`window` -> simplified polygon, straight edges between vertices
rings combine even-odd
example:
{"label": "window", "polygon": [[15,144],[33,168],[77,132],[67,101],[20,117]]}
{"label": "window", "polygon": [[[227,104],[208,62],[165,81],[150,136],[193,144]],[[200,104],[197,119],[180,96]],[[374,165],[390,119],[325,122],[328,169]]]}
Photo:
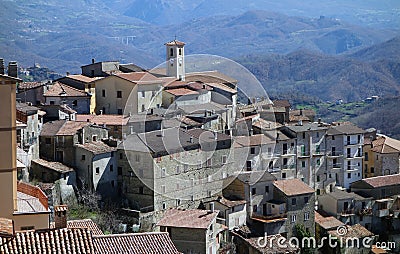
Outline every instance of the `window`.
{"label": "window", "polygon": [[122,91],[117,91],[117,98],[122,98]]}
{"label": "window", "polygon": [[117,109],[117,114],[119,115],[123,115],[123,110],[121,109]]}
{"label": "window", "polygon": [[78,103],[77,100],[74,100],[72,104],[75,108],[76,107]]}
{"label": "window", "polygon": [[320,176],[318,174],[317,176],[317,182],[321,181],[320,180]]}
{"label": "window", "polygon": [[95,170],[96,174],[99,174],[100,168],[98,167],[97,166]]}
{"label": "window", "polygon": [[96,142],[97,140],[97,135],[93,135],[92,137],[92,141]]}
{"label": "window", "polygon": [[117,169],[118,173],[118,175],[122,175],[122,167],[118,167]]}
{"label": "window", "polygon": [[141,97],[144,98],[145,96],[145,91],[141,91]]}
{"label": "window", "polygon": [[332,136],[332,140],[335,140],[335,136]]}
{"label": "window", "polygon": [[207,159],[207,167],[211,167],[212,165],[212,158],[208,158],[210,159]]}
{"label": "window", "polygon": [[162,209],[165,210],[166,208],[166,203],[164,201],[162,204]]}
{"label": "window", "polygon": [[140,161],[140,155],[139,154],[135,154],[135,161],[138,162]]}
{"label": "window", "polygon": [[364,155],[364,160],[367,161],[368,161],[368,152],[365,152]]}
{"label": "window", "polygon": [[304,161],[302,161],[301,164],[304,169],[306,166],[306,162]]}
{"label": "window", "polygon": [[316,137],[319,138],[319,134],[320,136],[319,132],[316,132]]}
{"label": "window", "polygon": [[123,159],[123,156],[122,151],[119,155],[119,159]]}
{"label": "window", "polygon": [[165,194],[166,192],[166,187],[167,186],[163,185],[162,184],[161,189],[162,194]]}
{"label": "window", "polygon": [[113,172],[113,165],[110,165],[110,172]]}
{"label": "window", "polygon": [[253,212],[257,212],[257,205],[253,205]]}
{"label": "window", "polygon": [[256,188],[252,188],[251,192],[253,196],[254,195],[256,194]]}
{"label": "window", "polygon": [[184,169],[184,172],[187,172],[188,170],[188,165],[186,164],[183,165]]}
{"label": "window", "polygon": [[303,132],[302,135],[303,139],[307,138],[306,137],[305,132]]}
{"label": "window", "polygon": [[176,199],[176,204],[178,207],[181,203],[181,200],[180,199]]}
{"label": "window", "polygon": [[309,219],[309,212],[305,212],[304,215],[304,221],[308,221]]}
{"label": "window", "polygon": [[371,171],[369,172],[374,173],[374,167],[371,167]]}
{"label": "window", "polygon": [[32,230],[36,227],[32,226],[24,226],[20,228],[22,232],[23,231],[28,230]]}
{"label": "window", "polygon": [[282,173],[282,179],[285,179],[286,177],[286,173]]}
{"label": "window", "polygon": [[141,106],[141,112],[144,112],[145,110],[145,105],[143,103]]}
{"label": "window", "polygon": [[174,54],[173,48],[170,48],[170,56],[173,56]]}
{"label": "window", "polygon": [[227,162],[227,156],[225,155],[223,155],[221,159],[222,163],[222,164],[226,164]]}
{"label": "window", "polygon": [[102,93],[102,97],[106,97],[106,92],[103,88]]}
{"label": "window", "polygon": [[316,154],[319,154],[320,152],[320,145],[316,145]]}
{"label": "window", "polygon": [[297,201],[297,199],[296,198],[292,198],[291,200],[291,204],[294,205],[296,205]]}
{"label": "window", "polygon": [[178,164],[176,167],[176,174],[180,174],[180,167]]}
{"label": "window", "polygon": [[47,144],[51,144],[51,138],[45,138],[45,143]]}
{"label": "window", "polygon": [[347,178],[351,178],[351,173],[348,173]]}
{"label": "window", "polygon": [[247,171],[251,171],[252,167],[252,162],[250,161],[246,161],[246,169]]}
{"label": "window", "polygon": [[113,157],[114,157],[114,152],[111,152],[110,156]]}
{"label": "window", "polygon": [[207,197],[211,197],[211,193],[212,194],[210,190],[208,190],[207,193]]}
{"label": "window", "polygon": [[304,202],[305,204],[308,203],[309,199],[308,197],[304,197]]}
{"label": "window", "polygon": [[320,159],[317,159],[317,166],[320,166]]}
{"label": "window", "polygon": [[269,186],[265,186],[265,193],[269,193]]}
{"label": "window", "polygon": [[320,189],[317,189],[317,195],[320,195]]}
{"label": "window", "polygon": [[111,186],[114,187],[115,186],[114,181],[113,179],[111,182]]}
{"label": "window", "polygon": [[161,177],[165,177],[166,175],[166,170],[167,169],[163,168],[161,170]]}
{"label": "window", "polygon": [[253,147],[251,147],[250,152],[251,154],[255,154],[255,148]]}
{"label": "window", "polygon": [[194,179],[193,178],[189,179],[191,180],[191,187],[195,186],[194,185]]}
{"label": "window", "polygon": [[139,177],[141,177],[142,178],[144,174],[144,173],[143,169],[139,169]]}
{"label": "window", "polygon": [[288,163],[288,159],[286,158],[284,158],[283,161],[283,166],[285,166],[286,167]]}
{"label": "window", "polygon": [[333,167],[337,167],[337,160],[335,157],[333,160]]}
{"label": "window", "polygon": [[179,190],[180,188],[180,184],[178,183],[176,183],[176,190]]}
{"label": "window", "polygon": [[183,49],[179,48],[179,55],[182,55],[182,50]]}
{"label": "window", "polygon": [[144,194],[144,188],[143,187],[139,187],[139,194]]}
{"label": "window", "polygon": [[296,222],[297,217],[294,213],[292,216],[291,214],[291,221],[292,223]]}
{"label": "window", "polygon": [[55,101],[50,101],[50,105],[55,105]]}

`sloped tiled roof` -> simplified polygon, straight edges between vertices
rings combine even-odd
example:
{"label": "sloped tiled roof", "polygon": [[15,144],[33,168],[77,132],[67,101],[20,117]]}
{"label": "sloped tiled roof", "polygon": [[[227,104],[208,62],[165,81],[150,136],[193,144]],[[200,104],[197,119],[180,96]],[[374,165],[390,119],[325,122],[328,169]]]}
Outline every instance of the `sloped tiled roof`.
{"label": "sloped tiled roof", "polygon": [[112,254],[176,254],[180,253],[174,245],[167,232],[153,232],[149,233],[125,234],[120,234],[97,236],[93,237],[94,244],[97,254],[105,254],[103,253]]}
{"label": "sloped tiled roof", "polygon": [[79,74],[75,74],[77,75],[69,75],[63,78],[67,78],[79,81],[85,83],[89,83],[97,80],[103,78],[101,77],[89,77]]}
{"label": "sloped tiled roof", "polygon": [[234,141],[238,144],[243,147],[258,146],[268,144],[274,144],[275,142],[274,140],[267,136],[263,134],[255,134],[257,135],[245,136],[236,136],[234,137]]}
{"label": "sloped tiled roof", "polygon": [[342,124],[330,127],[327,132],[328,135],[338,135],[342,134],[346,135],[363,134],[365,133],[365,131],[357,126],[353,124],[349,123],[342,123]]}
{"label": "sloped tiled roof", "polygon": [[34,163],[39,164],[39,165],[55,171],[61,173],[71,172],[75,170],[59,162],[53,162],[44,160],[39,158],[40,159],[35,159],[31,161]]}
{"label": "sloped tiled roof", "polygon": [[92,239],[92,234],[89,229],[77,228],[64,228],[62,229],[54,229],[17,232],[14,238],[10,240],[6,238],[0,237],[0,253],[11,254],[53,254],[96,254]]}
{"label": "sloped tiled roof", "polygon": [[257,171],[249,171],[241,172],[237,177],[238,180],[244,183],[247,183],[251,185],[260,182],[272,181],[276,180],[276,177],[270,173],[264,170],[261,170]]}
{"label": "sloped tiled roof", "polygon": [[96,155],[99,154],[108,153],[118,150],[116,149],[118,148],[109,146],[103,142],[100,141],[96,142],[91,142],[83,144],[76,144],[77,147],[87,150]]}
{"label": "sloped tiled roof", "polygon": [[[78,228],[89,229],[92,233],[93,236],[101,235],[105,235],[104,234],[101,230],[96,223],[92,222],[94,221],[90,219],[84,219],[80,220],[71,220],[67,221],[67,228]],[[54,228],[55,226],[54,222],[53,221],[50,225],[50,228]]]}
{"label": "sloped tiled roof", "polygon": [[14,235],[14,227],[13,220],[12,220],[5,218],[0,218],[0,237],[3,236],[8,237]]}
{"label": "sloped tiled roof", "polygon": [[44,124],[41,131],[40,136],[57,136],[55,135],[64,136],[73,135],[77,133],[77,131],[81,129],[86,126],[91,125],[91,123],[85,122],[68,121],[64,120],[57,120],[59,121],[55,121],[49,122]]}
{"label": "sloped tiled roof", "polygon": [[179,41],[175,39],[175,40],[165,43],[166,46],[183,46],[186,44],[183,42]]}
{"label": "sloped tiled roof", "polygon": [[166,92],[171,94],[175,96],[192,95],[200,94],[196,91],[195,91],[185,88],[178,88],[174,89],[164,90]]}
{"label": "sloped tiled roof", "polygon": [[43,94],[43,96],[48,97],[56,97],[60,96],[65,97],[89,97],[89,96],[85,91],[77,89],[67,85],[60,82],[54,82],[50,89]]}
{"label": "sloped tiled roof", "polygon": [[114,75],[116,76],[126,80],[136,83],[150,81],[162,82],[158,78],[151,74],[147,72],[131,72],[129,73],[118,73]]}
{"label": "sloped tiled roof", "polygon": [[76,121],[81,122],[88,122],[93,123],[99,125],[127,125],[128,122],[130,118],[126,116],[120,115],[111,115],[103,114],[99,115],[87,114],[77,114],[76,117]]}
{"label": "sloped tiled roof", "polygon": [[231,200],[224,197],[222,197],[218,199],[214,202],[218,202],[227,207],[234,207],[240,205],[246,204],[248,202],[245,200]]}
{"label": "sloped tiled roof", "polygon": [[216,210],[212,212],[208,210],[192,209],[185,210],[175,209],[168,209],[165,213],[162,219],[158,222],[157,226],[173,227],[184,228],[188,228],[207,229],[211,224],[217,216],[219,211]]}
{"label": "sloped tiled roof", "polygon": [[286,180],[280,180],[276,181],[273,183],[275,187],[282,191],[285,195],[290,196],[291,196],[314,193],[314,189],[313,189],[299,179],[290,179]]}
{"label": "sloped tiled roof", "polygon": [[205,71],[201,72],[196,72],[186,73],[185,80],[188,81],[200,81],[206,83],[218,83],[220,82],[225,83],[229,83],[233,84],[237,83],[237,80],[222,73],[217,71]]}
{"label": "sloped tiled roof", "polygon": [[42,82],[23,82],[18,84],[18,89],[21,90],[27,90],[32,89],[43,86],[44,85],[46,84]]}
{"label": "sloped tiled roof", "polygon": [[290,107],[291,105],[289,101],[287,100],[273,100],[273,105],[276,107]]}
{"label": "sloped tiled roof", "polygon": [[44,192],[38,187],[20,181],[17,184],[17,213],[49,213],[48,204],[48,199]]}
{"label": "sloped tiled roof", "polygon": [[346,234],[342,235],[341,236],[337,230],[332,230],[328,231],[328,235],[329,234],[336,236],[336,237],[345,239],[350,238],[361,238],[373,236],[375,235],[360,224],[354,224],[356,225],[348,226],[350,225],[345,225],[346,229]]}
{"label": "sloped tiled roof", "polygon": [[320,225],[323,228],[327,230],[332,229],[334,229],[340,226],[342,226],[345,224],[332,216],[327,217],[323,217],[322,215],[315,211],[315,223]]}
{"label": "sloped tiled roof", "polygon": [[374,188],[385,187],[385,186],[400,185],[400,174],[396,174],[392,175],[380,176],[375,177],[367,178],[360,180],[354,183],[356,183],[363,182],[370,186]]}
{"label": "sloped tiled roof", "polygon": [[376,140],[372,141],[372,147],[371,151],[384,154],[389,153],[399,153],[400,151],[400,141],[386,136],[380,136],[382,137],[378,137]]}

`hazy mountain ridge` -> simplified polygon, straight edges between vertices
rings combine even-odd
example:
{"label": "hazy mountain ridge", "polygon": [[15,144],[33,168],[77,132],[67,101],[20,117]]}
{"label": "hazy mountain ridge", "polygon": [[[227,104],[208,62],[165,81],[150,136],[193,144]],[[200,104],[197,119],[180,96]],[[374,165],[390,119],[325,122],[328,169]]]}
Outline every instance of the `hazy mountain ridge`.
{"label": "hazy mountain ridge", "polygon": [[[347,101],[358,101],[374,95],[383,97],[400,95],[400,81],[399,77],[400,67],[400,61],[386,61],[378,59],[375,61],[364,61],[351,56],[330,56],[304,51],[300,51],[285,55],[269,55],[257,56],[251,55],[237,60],[254,73],[264,86],[269,94],[277,97],[290,93],[293,97],[298,96],[305,96],[317,98],[321,100],[329,100],[334,101],[340,99]],[[400,50],[400,44],[393,43],[393,39],[388,41],[368,48],[364,50],[371,55],[381,54],[384,55]],[[361,56],[363,52],[357,52],[353,56]]]}

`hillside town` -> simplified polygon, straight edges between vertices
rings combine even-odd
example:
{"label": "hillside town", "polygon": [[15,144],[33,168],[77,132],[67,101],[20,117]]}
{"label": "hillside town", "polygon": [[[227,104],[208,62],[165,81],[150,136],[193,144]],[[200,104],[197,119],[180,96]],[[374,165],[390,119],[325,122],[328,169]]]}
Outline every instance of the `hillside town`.
{"label": "hillside town", "polygon": [[[273,253],[400,253],[400,142],[373,129],[363,129],[349,122],[325,122],[308,109],[297,109],[286,100],[254,97],[243,99],[239,81],[220,71],[186,72],[185,59],[185,43],[175,39],[165,44],[165,66],[149,70],[134,64],[123,64],[117,61],[92,62],[81,67],[81,74],[68,74],[57,79],[38,82],[23,82],[18,76],[17,62],[0,60],[0,205],[0,253],[85,253],[90,254],[111,253],[220,254]],[[303,238],[314,239],[314,245],[301,245]],[[332,247],[323,241],[333,238],[340,243]],[[292,244],[295,238],[301,244]]]}

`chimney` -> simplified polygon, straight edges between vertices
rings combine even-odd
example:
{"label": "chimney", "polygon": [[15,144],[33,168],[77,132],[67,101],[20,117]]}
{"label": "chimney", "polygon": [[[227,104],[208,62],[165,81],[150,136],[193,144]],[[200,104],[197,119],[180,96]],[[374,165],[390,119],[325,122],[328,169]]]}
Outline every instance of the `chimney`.
{"label": "chimney", "polygon": [[103,113],[103,110],[100,110],[100,115],[104,114]]}
{"label": "chimney", "polygon": [[10,61],[8,67],[8,76],[14,77],[17,78],[18,76],[18,69],[17,62],[13,61]]}
{"label": "chimney", "polygon": [[303,124],[302,120],[299,120],[298,123],[299,126],[302,126]]}
{"label": "chimney", "polygon": [[303,114],[303,110],[301,108],[300,110],[300,114],[302,117]]}
{"label": "chimney", "polygon": [[66,76],[69,76],[70,74],[70,72],[66,72]]}
{"label": "chimney", "polygon": [[95,58],[92,58],[92,64],[96,63],[95,62]]}
{"label": "chimney", "polygon": [[318,124],[321,124],[321,120],[322,122],[321,118],[318,118]]}
{"label": "chimney", "polygon": [[4,59],[2,58],[0,58],[0,74],[3,75],[5,74]]}
{"label": "chimney", "polygon": [[214,212],[214,202],[210,202],[210,208],[211,212]]}
{"label": "chimney", "polygon": [[67,227],[67,216],[68,206],[66,205],[56,205],[54,208],[54,217],[55,227],[56,229],[65,228]]}
{"label": "chimney", "polygon": [[193,137],[190,137],[189,140],[190,143],[193,143]]}

